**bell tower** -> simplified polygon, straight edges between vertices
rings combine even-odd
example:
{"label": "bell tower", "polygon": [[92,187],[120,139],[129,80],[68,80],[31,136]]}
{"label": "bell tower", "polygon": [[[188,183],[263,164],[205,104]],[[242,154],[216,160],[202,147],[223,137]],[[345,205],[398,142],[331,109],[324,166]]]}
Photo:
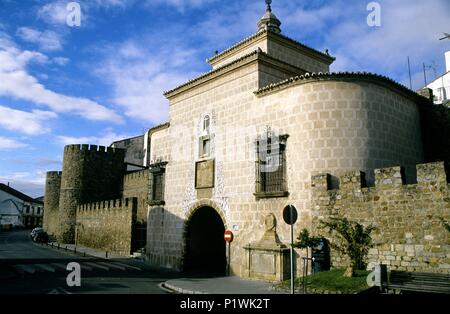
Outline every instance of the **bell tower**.
{"label": "bell tower", "polygon": [[273,32],[278,34],[281,33],[281,28],[280,30],[281,23],[279,19],[272,12],[271,3],[272,5],[272,0],[266,0],[266,5],[267,5],[265,14],[264,15],[260,20],[257,25],[258,27],[258,32],[265,30],[269,30]]}

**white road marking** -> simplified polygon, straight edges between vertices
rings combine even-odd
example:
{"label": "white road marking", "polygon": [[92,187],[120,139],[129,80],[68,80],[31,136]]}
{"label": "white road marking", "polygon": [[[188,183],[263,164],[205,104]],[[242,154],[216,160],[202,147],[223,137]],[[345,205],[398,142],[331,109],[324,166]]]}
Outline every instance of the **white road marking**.
{"label": "white road marking", "polygon": [[83,263],[86,264],[93,267],[93,268],[97,268],[102,269],[108,271],[109,271],[109,268],[105,266],[101,265],[97,264],[99,263],[88,262]]}
{"label": "white road marking", "polygon": [[34,267],[40,268],[45,271],[52,272],[52,273],[55,272],[55,268],[52,267],[44,264],[33,264]]}
{"label": "white road marking", "polygon": [[126,268],[140,271],[142,270],[141,268],[125,264],[118,262],[114,262],[114,264],[122,266]]}
{"label": "white road marking", "polygon": [[104,266],[124,271],[126,270],[126,268],[120,265],[115,264],[106,262],[98,262],[98,264],[104,265]]}
{"label": "white road marking", "polygon": [[36,271],[36,269],[28,265],[15,265],[14,268],[22,274],[27,273],[34,274]]}

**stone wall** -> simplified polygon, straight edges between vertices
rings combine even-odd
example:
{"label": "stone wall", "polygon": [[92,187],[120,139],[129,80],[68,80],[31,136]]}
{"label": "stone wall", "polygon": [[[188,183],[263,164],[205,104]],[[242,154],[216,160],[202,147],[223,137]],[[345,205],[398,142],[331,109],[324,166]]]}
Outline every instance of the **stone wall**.
{"label": "stone wall", "polygon": [[126,151],[125,156],[124,162],[135,165],[143,165],[144,155],[144,135],[139,136],[118,141],[114,142],[111,147],[123,149]]}
{"label": "stone wall", "polygon": [[[398,270],[445,273],[450,273],[450,236],[440,219],[450,220],[450,186],[447,181],[443,162],[438,163],[421,164],[417,166],[417,184],[411,184],[405,185],[405,175],[401,167],[384,168],[375,170],[375,185],[371,187],[365,187],[365,174],[358,171],[347,172],[339,175],[339,189],[329,189],[332,176],[325,174],[318,175],[312,177],[312,204],[313,230],[317,233],[325,233],[317,228],[320,220],[338,216],[347,218],[365,225],[372,224],[378,228],[373,234],[374,247],[370,250],[368,255],[369,269],[375,263],[387,264],[390,269]],[[332,251],[332,263],[334,267],[345,266],[347,262],[346,258]]]}
{"label": "stone wall", "polygon": [[210,62],[214,70],[236,60],[253,51],[260,49],[268,55],[284,62],[292,65],[306,72],[329,72],[329,67],[333,59],[323,56],[311,49],[299,44],[284,36],[269,31],[262,31],[246,39],[236,46],[228,48],[229,50],[215,58],[213,57]]}
{"label": "stone wall", "polygon": [[46,178],[46,182],[44,202],[44,208],[43,227],[46,232],[50,235],[57,235],[59,232],[58,228],[59,226],[59,207],[60,189],[62,172],[47,172]]}
{"label": "stone wall", "polygon": [[[306,49],[301,50],[294,45],[290,44],[289,45],[289,41],[281,39],[276,40],[270,40],[267,45],[268,53],[272,56],[278,59],[293,65],[308,72],[329,72],[329,65],[331,61],[326,62],[321,60]],[[271,33],[270,36],[275,37],[279,37]]]}
{"label": "stone wall", "polygon": [[137,216],[137,222],[139,223],[146,224],[147,220],[147,207],[149,188],[149,170],[143,170],[126,174],[123,178],[123,187],[122,198],[129,198],[133,197],[137,198],[138,203]]}
{"label": "stone wall", "polygon": [[136,249],[145,248],[147,235],[147,227],[148,205],[148,200],[150,185],[149,186],[149,169],[130,173],[125,175],[123,179],[123,187],[122,198],[130,198],[135,197],[137,200],[137,216],[133,231],[135,236],[133,251]]}
{"label": "stone wall", "polygon": [[76,224],[76,244],[100,250],[128,256],[132,253],[133,240],[133,230],[136,220],[138,204],[137,203],[137,198],[125,198],[81,205],[77,207]]}
{"label": "stone wall", "polygon": [[121,193],[122,181],[125,169],[124,159],[126,151],[122,149],[92,145],[84,145],[69,145],[64,148],[64,155],[59,204],[59,219],[60,231],[58,236],[58,240],[64,243],[73,243],[74,239],[76,215],[76,206],[86,203],[103,200],[119,198]]}

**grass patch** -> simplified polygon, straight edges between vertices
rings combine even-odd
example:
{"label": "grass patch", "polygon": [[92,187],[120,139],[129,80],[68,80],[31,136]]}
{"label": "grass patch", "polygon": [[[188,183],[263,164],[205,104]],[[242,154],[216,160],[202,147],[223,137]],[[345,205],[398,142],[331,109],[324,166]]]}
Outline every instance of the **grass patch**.
{"label": "grass patch", "polygon": [[[317,293],[330,292],[334,293],[338,292],[347,294],[359,292],[369,288],[366,282],[367,275],[371,272],[363,270],[356,272],[356,276],[351,278],[343,276],[345,269],[334,269],[332,270],[311,275],[306,277],[307,287],[308,292]],[[277,288],[286,291],[290,289],[290,280],[286,280],[277,286]],[[297,278],[295,283],[296,289],[302,291],[302,278]]]}

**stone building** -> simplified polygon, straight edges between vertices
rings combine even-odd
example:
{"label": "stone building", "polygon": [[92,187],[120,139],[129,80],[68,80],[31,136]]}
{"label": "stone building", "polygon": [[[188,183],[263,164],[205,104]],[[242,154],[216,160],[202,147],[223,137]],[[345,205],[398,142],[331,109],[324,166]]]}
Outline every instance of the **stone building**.
{"label": "stone building", "polygon": [[[405,180],[414,181],[416,165],[426,161],[421,129],[421,107],[430,106],[429,100],[386,77],[367,73],[330,73],[330,66],[335,59],[328,54],[306,46],[282,34],[280,22],[268,3],[266,12],[257,24],[256,33],[210,58],[212,70],[164,93],[169,103],[170,122],[152,128],[145,134],[142,165],[146,167],[134,182],[120,179],[124,156],[113,157],[103,173],[82,171],[83,164],[76,166],[81,154],[105,154],[78,146],[65,147],[63,174],[50,173],[47,177],[49,196],[61,176],[60,189],[54,188],[54,197],[46,197],[46,204],[59,214],[62,235],[70,234],[72,241],[75,237],[74,230],[81,234],[86,230],[111,230],[111,222],[103,229],[99,219],[92,219],[98,224],[78,222],[76,215],[82,211],[82,216],[99,217],[99,211],[106,207],[105,216],[115,208],[109,201],[86,205],[82,204],[107,198],[130,197],[146,220],[146,258],[151,264],[178,270],[197,270],[224,273],[228,258],[232,275],[280,281],[288,276],[287,249],[290,228],[282,220],[282,210],[287,205],[294,205],[299,212],[299,220],[294,226],[296,235],[302,228],[313,229],[318,214],[316,194],[311,186],[311,178],[322,173],[341,173],[347,171],[365,171],[367,184],[375,184],[377,177],[374,169],[403,165],[406,169]],[[124,209],[122,219],[117,210],[113,215],[118,228],[130,240],[134,231],[122,230],[118,222],[123,221],[134,226],[137,215],[130,209]],[[227,251],[222,233],[227,229],[234,233],[234,240]],[[120,184],[112,186],[110,195],[93,191],[97,187],[113,182]],[[296,270],[301,273],[303,251],[296,251]],[[97,247],[111,246],[112,238],[105,238]],[[448,254],[448,238],[443,250]]]}

